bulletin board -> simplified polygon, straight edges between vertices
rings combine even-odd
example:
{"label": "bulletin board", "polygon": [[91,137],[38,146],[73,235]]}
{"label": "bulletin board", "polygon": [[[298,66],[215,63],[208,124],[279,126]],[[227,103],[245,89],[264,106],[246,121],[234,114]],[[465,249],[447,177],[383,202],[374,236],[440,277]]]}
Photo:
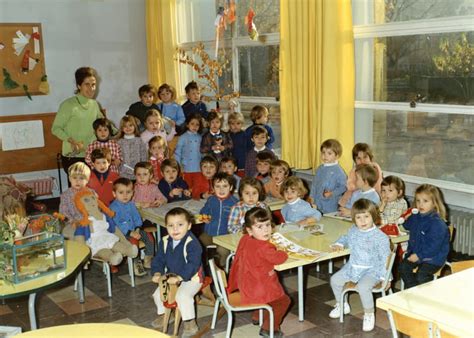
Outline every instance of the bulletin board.
{"label": "bulletin board", "polygon": [[30,100],[32,95],[46,95],[49,91],[49,87],[47,80],[45,66],[45,54],[43,46],[43,41],[42,28],[40,23],[0,23],[0,97],[13,96],[27,96]]}

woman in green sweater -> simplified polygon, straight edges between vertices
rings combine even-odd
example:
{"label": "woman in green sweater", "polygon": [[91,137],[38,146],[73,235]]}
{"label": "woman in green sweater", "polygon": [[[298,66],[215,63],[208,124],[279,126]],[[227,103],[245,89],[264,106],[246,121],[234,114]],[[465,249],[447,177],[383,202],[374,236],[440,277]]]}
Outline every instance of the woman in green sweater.
{"label": "woman in green sweater", "polygon": [[97,75],[95,70],[90,67],[81,67],[76,70],[75,77],[77,89],[75,90],[76,95],[63,101],[60,106],[52,126],[52,133],[62,141],[62,164],[66,174],[70,165],[79,161],[84,161],[85,151],[90,143],[96,139],[92,125],[95,120],[103,117],[99,106],[97,102],[94,98],[96,90]]}

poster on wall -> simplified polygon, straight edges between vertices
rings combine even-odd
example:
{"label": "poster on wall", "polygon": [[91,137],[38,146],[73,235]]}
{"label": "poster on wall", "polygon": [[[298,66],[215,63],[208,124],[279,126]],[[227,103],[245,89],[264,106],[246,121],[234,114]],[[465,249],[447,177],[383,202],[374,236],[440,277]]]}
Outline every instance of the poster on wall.
{"label": "poster on wall", "polygon": [[49,88],[45,66],[45,53],[43,47],[43,41],[42,28],[40,23],[0,23],[0,97],[15,96],[25,96],[32,101],[32,95],[47,95],[49,92]]}

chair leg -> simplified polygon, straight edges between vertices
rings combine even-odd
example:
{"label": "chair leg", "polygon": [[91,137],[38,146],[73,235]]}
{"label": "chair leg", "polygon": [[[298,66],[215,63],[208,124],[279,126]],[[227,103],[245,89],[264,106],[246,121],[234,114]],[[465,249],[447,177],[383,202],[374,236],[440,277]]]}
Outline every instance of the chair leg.
{"label": "chair leg", "polygon": [[392,337],[394,338],[398,338],[398,335],[394,319],[393,318],[392,313],[389,309],[387,312],[387,313],[390,324],[391,329],[392,333]]}
{"label": "chair leg", "polygon": [[259,326],[261,327],[263,324],[263,309],[260,309],[259,312]]}
{"label": "chair leg", "polygon": [[400,288],[402,292],[404,289],[404,283],[403,279],[400,279]]}
{"label": "chair leg", "polygon": [[339,308],[340,306],[340,317],[339,319],[340,323],[343,323],[344,319],[344,304],[346,301],[347,297],[347,293],[343,291],[340,297]]}
{"label": "chair leg", "polygon": [[211,328],[212,330],[216,328],[215,327],[217,319],[219,308],[220,303],[220,299],[218,298],[217,298],[214,306],[213,317],[212,316]]}
{"label": "chair leg", "polygon": [[270,338],[273,338],[274,336],[274,315],[272,310],[270,310],[269,313],[269,332]]}
{"label": "chair leg", "polygon": [[167,334],[169,320],[171,312],[171,309],[165,308],[165,311],[163,319],[163,333]]}
{"label": "chair leg", "polygon": [[320,264],[318,263],[316,263],[316,272],[320,272]]}
{"label": "chair leg", "polygon": [[232,315],[232,311],[229,310],[227,311],[228,319],[226,334],[226,338],[231,338],[232,326],[233,319]]}
{"label": "chair leg", "polygon": [[179,327],[181,319],[181,314],[178,308],[176,308],[175,311],[175,318],[174,327],[173,336],[178,336]]}
{"label": "chair leg", "polygon": [[78,288],[78,277],[76,277],[74,284],[74,289],[73,287],[74,292],[76,292]]}
{"label": "chair leg", "polygon": [[108,296],[110,298],[112,298],[112,294],[111,277],[110,267],[109,264],[106,262],[104,262],[103,265],[103,270],[106,277],[107,282]]}
{"label": "chair leg", "polygon": [[129,274],[131,282],[131,285],[134,289],[135,285],[134,271],[133,262],[133,258],[129,257],[127,257],[128,269]]}
{"label": "chair leg", "polygon": [[333,262],[331,258],[328,263],[328,270],[329,274],[332,274],[333,272]]}

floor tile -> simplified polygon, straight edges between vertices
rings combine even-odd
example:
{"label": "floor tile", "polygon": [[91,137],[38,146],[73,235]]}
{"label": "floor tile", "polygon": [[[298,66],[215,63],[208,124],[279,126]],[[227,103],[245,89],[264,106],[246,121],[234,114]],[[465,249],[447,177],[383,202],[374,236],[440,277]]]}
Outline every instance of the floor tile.
{"label": "floor tile", "polygon": [[[66,301],[73,299],[75,299],[79,300],[79,295],[78,291],[74,291],[74,289],[73,285],[69,285],[71,286],[63,287],[58,289],[54,289],[50,291],[47,291],[46,294],[52,301],[56,303]],[[85,295],[86,297],[94,294],[91,290],[85,287],[84,289]]]}
{"label": "floor tile", "polygon": [[[240,338],[259,337],[259,327],[252,324],[248,324],[243,326],[238,327],[234,327],[231,337]],[[212,335],[212,337],[218,338],[222,338],[226,337],[226,331],[223,331]]]}
{"label": "floor tile", "polygon": [[[283,277],[283,283],[285,287],[292,290],[293,291],[297,291],[298,289],[298,279],[297,275],[289,275]],[[306,287],[307,289],[325,284],[327,284],[327,282],[318,278],[308,275],[307,278],[307,282]]]}
{"label": "floor tile", "polygon": [[297,334],[315,327],[316,325],[307,320],[301,322],[298,320],[298,316],[292,313],[287,313],[289,314],[285,317],[281,327],[282,332],[286,335],[292,335]]}
{"label": "floor tile", "polygon": [[[152,283],[152,278],[150,275],[146,275],[144,276],[135,276],[135,285],[137,286],[142,285],[148,283]],[[130,277],[127,272],[126,274],[125,274],[118,276],[118,278],[127,284],[131,286],[131,281]]]}
{"label": "floor tile", "polygon": [[128,325],[137,326],[137,324],[135,322],[128,318],[125,318],[123,319],[118,320],[112,322],[114,323],[117,324],[123,324]]}
{"label": "floor tile", "polygon": [[63,301],[56,303],[66,314],[71,315],[79,313],[83,313],[89,311],[97,309],[104,308],[109,306],[109,304],[97,296],[95,295],[85,296],[85,301],[82,305],[77,299],[72,299]]}
{"label": "floor tile", "polygon": [[0,316],[12,313],[13,312],[9,306],[7,305],[0,305]]}

